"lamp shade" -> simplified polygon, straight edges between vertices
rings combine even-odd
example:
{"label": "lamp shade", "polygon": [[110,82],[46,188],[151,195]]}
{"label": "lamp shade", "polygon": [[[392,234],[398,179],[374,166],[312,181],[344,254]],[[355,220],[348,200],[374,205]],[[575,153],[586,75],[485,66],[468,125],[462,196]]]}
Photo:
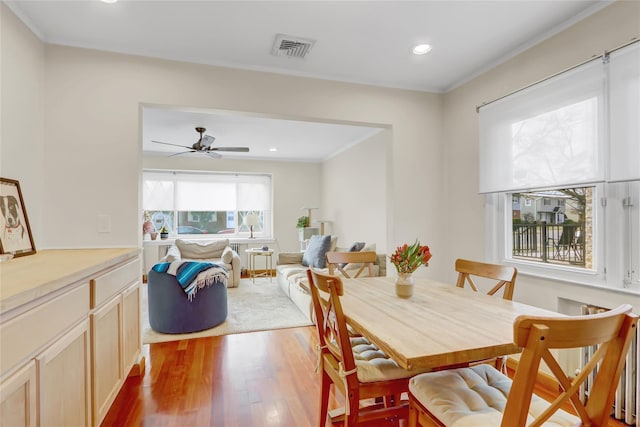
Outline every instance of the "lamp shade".
{"label": "lamp shade", "polygon": [[244,218],[244,222],[247,226],[251,227],[259,225],[260,221],[260,219],[258,215],[254,213],[248,213]]}

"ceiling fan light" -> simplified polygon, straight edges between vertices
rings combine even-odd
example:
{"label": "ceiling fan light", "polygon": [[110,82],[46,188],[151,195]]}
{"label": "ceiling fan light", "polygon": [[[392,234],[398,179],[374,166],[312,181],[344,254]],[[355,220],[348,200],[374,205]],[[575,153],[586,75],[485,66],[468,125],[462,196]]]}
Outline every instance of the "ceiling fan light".
{"label": "ceiling fan light", "polygon": [[417,55],[422,55],[427,53],[431,51],[432,47],[428,44],[419,44],[413,48],[413,53]]}

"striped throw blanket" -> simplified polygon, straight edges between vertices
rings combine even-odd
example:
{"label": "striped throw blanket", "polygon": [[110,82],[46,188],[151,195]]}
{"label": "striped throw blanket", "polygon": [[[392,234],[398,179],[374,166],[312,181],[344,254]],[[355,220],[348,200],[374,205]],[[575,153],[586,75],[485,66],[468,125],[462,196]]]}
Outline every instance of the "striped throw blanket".
{"label": "striped throw blanket", "polygon": [[151,268],[156,272],[174,275],[190,301],[192,301],[194,296],[199,289],[220,282],[226,286],[228,277],[228,273],[226,269],[214,263],[206,262],[184,261],[175,261],[171,262],[165,262],[156,264]]}

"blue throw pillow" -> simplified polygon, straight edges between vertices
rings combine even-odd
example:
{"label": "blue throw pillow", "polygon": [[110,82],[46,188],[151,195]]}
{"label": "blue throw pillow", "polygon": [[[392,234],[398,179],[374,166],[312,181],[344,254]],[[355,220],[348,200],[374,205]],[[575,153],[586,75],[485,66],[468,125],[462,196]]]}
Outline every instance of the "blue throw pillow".
{"label": "blue throw pillow", "polygon": [[310,239],[306,250],[303,255],[302,263],[305,267],[311,265],[316,268],[326,268],[326,253],[329,251],[331,243],[331,235],[326,235],[322,236],[318,235],[313,235]]}

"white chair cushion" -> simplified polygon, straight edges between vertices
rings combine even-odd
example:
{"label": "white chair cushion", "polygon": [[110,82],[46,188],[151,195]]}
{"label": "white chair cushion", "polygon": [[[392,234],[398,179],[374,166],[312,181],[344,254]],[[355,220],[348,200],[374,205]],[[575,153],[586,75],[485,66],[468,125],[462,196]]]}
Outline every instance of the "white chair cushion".
{"label": "white chair cushion", "polygon": [[363,337],[351,337],[350,339],[356,365],[358,380],[364,383],[394,379],[408,378],[425,371],[407,371],[397,365],[397,363],[390,358],[376,346]]}
{"label": "white chair cushion", "polygon": [[[488,364],[481,364],[470,367],[434,372],[418,375],[411,379],[409,383],[409,390],[418,401],[446,426],[451,427],[483,427],[500,426],[508,395],[513,381]],[[580,425],[580,419],[563,411],[558,411],[542,426],[547,427],[571,427]],[[537,396],[533,395],[531,406],[529,410],[529,423],[549,406],[547,402]]]}
{"label": "white chair cushion", "polygon": [[224,249],[229,245],[229,239],[213,241],[190,241],[179,239],[175,240],[175,246],[177,246],[183,258],[203,259],[208,258],[220,258]]}

